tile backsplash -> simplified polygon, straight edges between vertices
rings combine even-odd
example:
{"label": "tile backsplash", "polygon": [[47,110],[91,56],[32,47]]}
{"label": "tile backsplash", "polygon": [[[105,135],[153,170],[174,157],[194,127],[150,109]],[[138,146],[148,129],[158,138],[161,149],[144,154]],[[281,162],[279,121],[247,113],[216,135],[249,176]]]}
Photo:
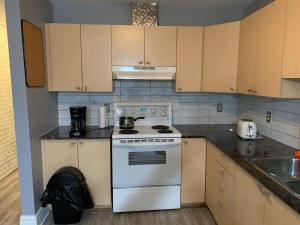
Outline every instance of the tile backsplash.
{"label": "tile backsplash", "polygon": [[[173,124],[231,124],[236,123],[237,115],[237,96],[232,94],[218,94],[196,93],[177,93],[173,91],[174,82],[170,81],[114,81],[114,93],[58,93],[58,103],[59,125],[63,126],[70,124],[69,106],[78,105],[83,105],[88,107],[87,117],[88,125],[99,125],[99,106],[108,103],[110,104],[109,123],[113,126],[113,116],[114,118],[113,105],[114,102],[172,102],[173,108]],[[217,104],[222,103],[222,112],[217,112]]]}
{"label": "tile backsplash", "polygon": [[[271,98],[250,96],[244,95],[238,95],[238,118],[248,118],[252,119],[257,123],[258,129],[262,134],[292,147],[296,148],[300,148],[300,100],[288,99],[277,99]],[[268,111],[271,112],[271,119],[270,123],[266,122],[266,115]]]}

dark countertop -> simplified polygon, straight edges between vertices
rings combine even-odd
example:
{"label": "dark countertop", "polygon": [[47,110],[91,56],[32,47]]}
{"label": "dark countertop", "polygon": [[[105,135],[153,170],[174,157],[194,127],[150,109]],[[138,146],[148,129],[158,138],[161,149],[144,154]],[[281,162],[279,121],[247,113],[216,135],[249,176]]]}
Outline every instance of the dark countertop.
{"label": "dark countertop", "polygon": [[113,129],[113,127],[104,128],[100,129],[100,128],[95,126],[91,126],[87,128],[87,133],[85,137],[79,137],[81,138],[74,137],[70,137],[69,134],[69,126],[60,126],[41,136],[40,139],[42,140],[46,140],[65,139],[110,139],[112,135]]}
{"label": "dark countertop", "polygon": [[174,125],[182,134],[182,138],[205,138],[215,145],[238,165],[246,171],[275,195],[297,212],[300,214],[300,199],[296,197],[285,189],[274,180],[263,173],[251,164],[251,159],[258,158],[268,158],[289,157],[293,157],[294,149],[267,137],[253,141],[245,141],[236,136],[236,125]]}

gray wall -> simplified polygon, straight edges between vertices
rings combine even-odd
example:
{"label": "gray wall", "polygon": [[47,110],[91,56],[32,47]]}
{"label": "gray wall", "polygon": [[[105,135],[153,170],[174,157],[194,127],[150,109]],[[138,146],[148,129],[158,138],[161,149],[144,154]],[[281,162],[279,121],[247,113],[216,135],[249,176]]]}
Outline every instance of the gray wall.
{"label": "gray wall", "polygon": [[[69,23],[116,24],[131,24],[131,9],[130,4],[108,4],[91,2],[87,3],[80,3],[57,3],[53,4],[54,22]],[[169,7],[163,6],[159,6],[159,25],[205,25],[237,20],[241,19],[243,15],[243,11],[240,9],[212,10],[192,7],[178,7],[170,5]]]}
{"label": "gray wall", "polygon": [[7,23],[9,43],[12,83],[17,144],[20,179],[21,198],[22,210],[22,215],[32,215],[39,209],[40,205],[39,199],[43,190],[42,183],[42,167],[41,148],[39,140],[39,136],[44,132],[56,126],[57,124],[57,110],[56,95],[51,95],[46,88],[27,88],[25,81],[24,60],[23,55],[20,19],[26,19],[43,29],[45,22],[52,22],[52,5],[46,0],[29,0],[25,1],[15,0],[6,0],[6,5]]}

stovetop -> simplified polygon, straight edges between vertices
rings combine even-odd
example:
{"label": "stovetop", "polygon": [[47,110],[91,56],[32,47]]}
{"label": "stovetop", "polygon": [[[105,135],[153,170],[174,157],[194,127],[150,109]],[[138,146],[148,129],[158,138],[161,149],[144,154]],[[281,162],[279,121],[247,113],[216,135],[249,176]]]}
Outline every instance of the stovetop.
{"label": "stovetop", "polygon": [[172,126],[167,126],[169,127],[168,131],[169,130],[173,132],[164,133],[160,133],[161,130],[157,129],[153,129],[152,126],[147,126],[136,126],[132,129],[138,131],[138,133],[132,134],[121,134],[120,131],[124,130],[119,128],[120,127],[115,127],[113,132],[112,139],[124,139],[141,138],[160,137],[160,138],[164,137],[168,137],[181,138],[181,134],[176,128]]}

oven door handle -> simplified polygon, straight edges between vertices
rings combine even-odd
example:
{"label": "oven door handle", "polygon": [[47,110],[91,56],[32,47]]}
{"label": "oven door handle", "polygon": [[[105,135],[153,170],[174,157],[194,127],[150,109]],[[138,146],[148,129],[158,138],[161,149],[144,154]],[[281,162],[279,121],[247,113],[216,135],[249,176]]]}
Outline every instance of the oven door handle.
{"label": "oven door handle", "polygon": [[172,146],[181,145],[181,142],[168,143],[166,142],[167,143],[162,142],[152,143],[143,143],[145,144],[141,143],[114,143],[113,141],[113,148],[114,146],[121,147],[147,147],[164,146]]}

